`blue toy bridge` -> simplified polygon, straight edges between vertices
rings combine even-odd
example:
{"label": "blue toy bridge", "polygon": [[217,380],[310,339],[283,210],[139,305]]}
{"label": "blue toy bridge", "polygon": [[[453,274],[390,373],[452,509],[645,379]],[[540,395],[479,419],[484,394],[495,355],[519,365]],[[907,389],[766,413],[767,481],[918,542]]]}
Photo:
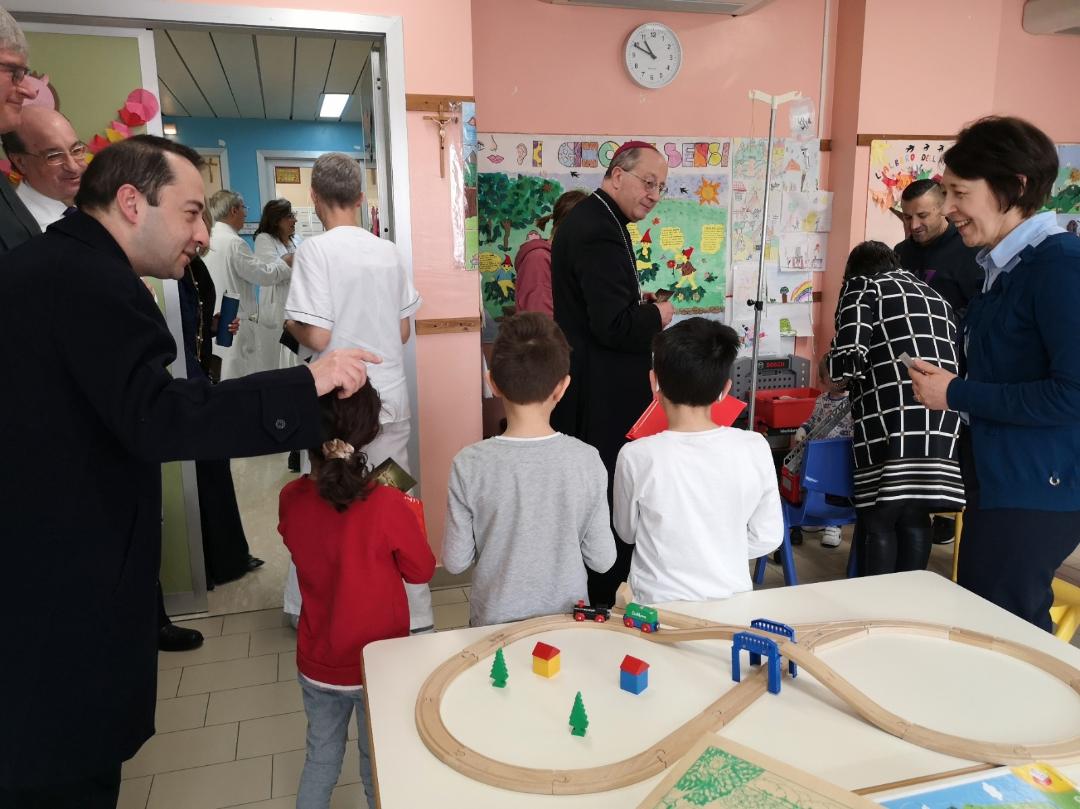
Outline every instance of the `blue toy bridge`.
{"label": "blue toy bridge", "polygon": [[[781,654],[777,641],[751,632],[739,632],[734,635],[732,641],[732,677],[735,682],[741,682],[741,668],[740,655],[743,650],[749,651],[749,664],[760,665],[762,656],[768,658],[768,692],[778,694],[781,688]],[[784,624],[766,619],[756,619],[751,624],[752,628],[759,629],[787,637],[795,641],[795,632],[791,627]],[[795,662],[789,660],[789,672],[793,678],[798,674]]]}

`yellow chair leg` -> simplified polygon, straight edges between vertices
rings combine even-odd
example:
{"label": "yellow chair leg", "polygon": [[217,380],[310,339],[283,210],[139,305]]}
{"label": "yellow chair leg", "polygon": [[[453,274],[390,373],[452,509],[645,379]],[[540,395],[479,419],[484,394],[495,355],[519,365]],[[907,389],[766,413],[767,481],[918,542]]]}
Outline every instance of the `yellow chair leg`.
{"label": "yellow chair leg", "polygon": [[1069,644],[1080,625],[1080,587],[1055,577],[1052,583],[1054,594],[1054,603],[1051,609],[1051,617],[1056,626],[1054,634],[1059,639]]}
{"label": "yellow chair leg", "polygon": [[963,526],[963,511],[955,513],[955,521],[951,581],[957,582],[958,561],[960,544]]}

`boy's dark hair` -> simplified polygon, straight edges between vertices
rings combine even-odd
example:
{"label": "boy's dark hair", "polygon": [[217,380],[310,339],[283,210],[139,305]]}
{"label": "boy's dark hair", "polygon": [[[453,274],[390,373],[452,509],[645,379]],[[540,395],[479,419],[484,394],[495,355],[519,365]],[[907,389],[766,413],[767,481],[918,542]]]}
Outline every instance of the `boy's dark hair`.
{"label": "boy's dark hair", "polygon": [[203,164],[203,158],[190,147],[165,138],[151,135],[138,135],[108,146],[96,155],[83,176],[75,200],[76,207],[86,210],[106,210],[113,202],[120,187],[129,183],[146,197],[151,206],[158,206],[160,190],[176,180],[165,153],[172,153],[186,160],[199,170]]}
{"label": "boy's dark hair", "polygon": [[[308,451],[320,496],[331,503],[337,511],[344,512],[353,501],[365,499],[369,491],[368,479],[371,472],[366,455],[361,448],[371,443],[378,434],[381,399],[369,381],[350,397],[343,399],[337,397],[336,392],[322,396],[319,401],[323,433],[329,439],[320,446]],[[327,452],[331,450],[335,438],[355,448],[348,458],[327,458]]]}
{"label": "boy's dark hair", "polygon": [[985,180],[998,202],[999,209],[1003,212],[1015,207],[1027,217],[1041,208],[1050,194],[1058,173],[1058,154],[1052,140],[1038,128],[1023,119],[1012,117],[987,116],[972,123],[960,132],[954,145],[944,153],[944,163],[952,173],[965,180]]}
{"label": "boy's dark hair", "polygon": [[864,241],[852,249],[847,260],[843,277],[845,281],[851,278],[862,276],[872,277],[882,273],[900,269],[900,262],[894,251],[885,244],[879,241]]}
{"label": "boy's dark hair", "polygon": [[509,402],[522,405],[543,402],[551,395],[555,388],[569,373],[569,345],[559,326],[547,315],[537,312],[527,312],[516,315],[501,322],[499,333],[494,343],[490,368],[492,380]]}
{"label": "boy's dark hair", "polygon": [[936,180],[925,178],[924,179],[916,180],[905,187],[901,195],[902,201],[911,201],[920,197],[929,192],[935,192],[939,199],[943,196],[943,190],[940,184]]}
{"label": "boy's dark hair", "polygon": [[740,345],[739,337],[731,327],[709,319],[694,317],[680,322],[657,334],[653,339],[653,369],[664,397],[674,404],[699,406],[710,405],[718,399],[731,376],[732,367]]}

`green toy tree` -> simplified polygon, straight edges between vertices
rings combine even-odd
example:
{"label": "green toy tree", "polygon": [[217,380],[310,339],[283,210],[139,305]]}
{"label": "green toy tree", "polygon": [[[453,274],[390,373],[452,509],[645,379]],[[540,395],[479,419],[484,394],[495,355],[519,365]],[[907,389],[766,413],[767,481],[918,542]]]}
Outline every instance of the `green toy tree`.
{"label": "green toy tree", "polygon": [[580,690],[576,695],[574,704],[569,719],[572,735],[584,737],[589,723]]}
{"label": "green toy tree", "polygon": [[502,648],[499,648],[496,652],[489,676],[492,680],[493,687],[504,688],[508,679],[508,670],[505,661]]}

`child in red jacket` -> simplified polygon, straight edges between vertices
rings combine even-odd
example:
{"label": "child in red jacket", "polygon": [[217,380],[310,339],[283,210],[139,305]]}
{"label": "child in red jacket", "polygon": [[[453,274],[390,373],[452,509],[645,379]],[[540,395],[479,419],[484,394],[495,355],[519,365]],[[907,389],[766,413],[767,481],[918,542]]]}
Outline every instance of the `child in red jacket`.
{"label": "child in red jacket", "polygon": [[372,641],[409,635],[409,610],[402,580],[411,583],[429,582],[436,563],[414,509],[415,501],[395,488],[369,482],[370,470],[364,453],[354,449],[369,444],[378,433],[381,402],[370,383],[346,400],[329,394],[321,399],[324,433],[335,437],[309,452],[313,471],[284,487],[280,494],[279,530],[297,568],[303,606],[298,628],[296,660],[308,723],[306,757],[297,797],[297,809],[327,809],[341,770],[350,716],[355,708],[362,784],[369,802],[374,802],[363,690],[362,649]]}

